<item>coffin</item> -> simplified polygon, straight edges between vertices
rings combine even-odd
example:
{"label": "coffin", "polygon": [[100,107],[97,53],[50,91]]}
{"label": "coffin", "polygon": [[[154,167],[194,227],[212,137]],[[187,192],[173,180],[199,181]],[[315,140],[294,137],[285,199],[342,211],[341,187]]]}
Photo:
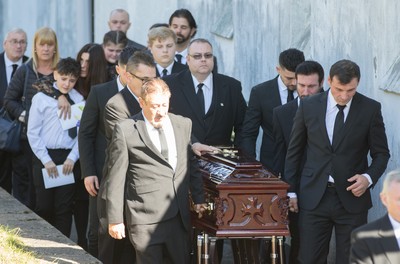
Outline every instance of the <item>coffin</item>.
{"label": "coffin", "polygon": [[252,237],[289,236],[288,223],[288,201],[287,192],[289,185],[281,180],[266,169],[257,161],[245,155],[238,149],[223,149],[219,154],[206,154],[198,158],[199,165],[203,178],[205,196],[208,209],[205,215],[200,220],[192,208],[192,225],[198,229],[202,230],[212,236],[229,238]]}

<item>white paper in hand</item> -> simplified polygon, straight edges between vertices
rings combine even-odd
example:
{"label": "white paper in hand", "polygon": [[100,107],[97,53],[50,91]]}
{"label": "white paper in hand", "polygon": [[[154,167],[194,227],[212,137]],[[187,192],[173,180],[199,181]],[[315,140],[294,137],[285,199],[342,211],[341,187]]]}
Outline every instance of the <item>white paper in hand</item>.
{"label": "white paper in hand", "polygon": [[48,171],[44,168],[43,167],[42,172],[44,183],[45,189],[47,189],[62,186],[75,183],[74,177],[73,173],[66,175],[63,174],[62,169],[63,165],[58,165],[57,168],[58,173],[58,177],[54,178],[51,178],[47,172]]}
{"label": "white paper in hand", "polygon": [[[68,119],[68,118],[64,120],[64,118],[63,116],[59,118],[63,130],[67,130],[71,128],[76,127],[81,118],[83,110],[85,106],[85,101],[79,103],[77,103],[71,106],[71,118]],[[61,110],[58,110],[57,112],[58,116],[60,116]]]}

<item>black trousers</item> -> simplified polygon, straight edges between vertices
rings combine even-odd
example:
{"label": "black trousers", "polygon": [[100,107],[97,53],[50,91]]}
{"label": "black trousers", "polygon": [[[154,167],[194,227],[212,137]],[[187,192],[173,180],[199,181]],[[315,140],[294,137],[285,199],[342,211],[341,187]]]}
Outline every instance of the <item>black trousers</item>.
{"label": "black trousers", "polygon": [[[34,184],[36,192],[36,203],[35,212],[44,219],[51,224],[66,236],[70,236],[72,221],[72,209],[75,190],[75,184],[71,184],[53,188],[45,189],[42,173],[42,169],[44,167],[39,159],[34,156],[33,163],[33,170]],[[71,150],[59,149],[54,149],[52,150],[48,150],[50,156],[55,164],[59,165],[63,164]],[[74,166],[73,174],[79,173],[79,166]]]}
{"label": "black trousers", "polygon": [[12,186],[11,184],[12,180],[12,153],[7,152],[0,150],[0,187],[7,191],[7,192],[11,194]]}
{"label": "black trousers", "polygon": [[34,156],[28,141],[25,139],[21,139],[21,148],[20,152],[16,153],[12,156],[12,168],[13,172],[12,179],[12,193],[15,198],[28,207],[32,210],[36,209],[35,208],[36,197],[35,196],[35,189],[33,181],[33,169],[32,165]]}
{"label": "black trousers", "polygon": [[348,263],[349,261],[351,240],[350,236],[353,229],[366,223],[368,211],[360,213],[352,213],[345,210],[336,192],[336,188],[332,187],[326,187],[324,195],[317,207],[312,210],[306,210],[300,207],[299,216],[300,248],[299,251],[299,263],[326,263],[329,250],[329,245],[333,227],[335,228],[336,246],[336,263]]}
{"label": "black trousers", "polygon": [[106,213],[106,201],[101,198],[102,197],[97,197],[97,209],[99,222],[98,223],[98,259],[105,264],[115,264],[136,263],[135,260],[136,259],[135,250],[128,237],[129,235],[126,224],[125,225],[125,233],[126,237],[120,240],[111,237],[108,232],[108,223]]}

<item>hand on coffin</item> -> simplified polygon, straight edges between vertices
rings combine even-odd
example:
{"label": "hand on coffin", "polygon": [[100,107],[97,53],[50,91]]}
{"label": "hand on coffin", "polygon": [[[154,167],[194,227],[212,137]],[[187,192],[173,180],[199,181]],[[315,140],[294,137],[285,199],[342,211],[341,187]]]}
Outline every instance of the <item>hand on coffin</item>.
{"label": "hand on coffin", "polygon": [[289,203],[289,209],[291,212],[298,213],[298,202],[297,198],[290,198]]}
{"label": "hand on coffin", "polygon": [[197,142],[193,144],[192,145],[192,151],[193,151],[195,155],[201,156],[202,154],[209,153],[216,153],[220,152],[220,149],[217,148],[212,146],[202,144],[198,142]]}
{"label": "hand on coffin", "polygon": [[205,204],[195,204],[194,207],[195,212],[198,214],[198,218],[202,218],[203,214],[207,209],[207,204],[203,203]]}

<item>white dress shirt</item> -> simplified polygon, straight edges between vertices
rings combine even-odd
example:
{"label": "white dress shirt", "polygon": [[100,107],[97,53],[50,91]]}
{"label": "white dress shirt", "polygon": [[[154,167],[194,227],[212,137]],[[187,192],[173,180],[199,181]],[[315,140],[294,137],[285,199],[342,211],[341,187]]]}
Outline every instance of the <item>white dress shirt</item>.
{"label": "white dress shirt", "polygon": [[[68,158],[75,162],[79,159],[78,144],[78,136],[73,139],[68,135],[68,130],[63,130],[57,113],[58,107],[58,100],[39,92],[32,99],[32,103],[29,114],[28,128],[27,132],[28,140],[33,152],[41,161],[43,165],[52,160],[48,153],[47,149],[71,149]],[[83,96],[74,89],[72,89],[69,93],[70,98],[76,103],[82,102],[84,100]]]}
{"label": "white dress shirt", "polygon": [[400,251],[400,222],[398,222],[393,218],[392,218],[390,214],[388,214],[390,222],[391,222],[395,235],[398,245]]}
{"label": "white dress shirt", "polygon": [[[173,128],[170,120],[168,116],[167,116],[163,123],[162,127],[164,131],[168,147],[168,161],[174,171],[176,169],[177,159],[177,154],[175,137]],[[147,131],[152,142],[160,152],[161,154],[161,144],[160,142],[158,129],[156,128],[147,120],[142,111],[142,114],[144,118],[146,126]]]}
{"label": "white dress shirt", "polygon": [[123,88],[124,90],[124,85],[122,83],[120,79],[120,77],[118,74],[117,81],[118,91],[120,92]]}
{"label": "white dress shirt", "polygon": [[[202,88],[204,97],[205,110],[205,114],[207,113],[210,107],[212,102],[213,90],[213,84],[212,79],[213,81],[213,75],[211,72],[206,79],[202,82],[204,84]],[[197,95],[198,88],[199,87],[197,87],[200,82],[192,75],[193,82],[194,84],[195,92]]]}
{"label": "white dress shirt", "polygon": [[9,84],[11,80],[11,76],[13,69],[13,64],[17,64],[19,68],[21,66],[23,62],[22,61],[22,56],[17,62],[13,62],[8,58],[6,53],[4,53],[4,57],[6,72],[7,79],[7,83]]}
{"label": "white dress shirt", "polygon": [[156,65],[157,69],[160,74],[161,77],[163,77],[163,70],[166,69],[167,71],[167,75],[170,75],[172,73],[172,69],[174,64],[174,60],[172,63],[165,68],[156,63]]}
{"label": "white dress shirt", "polygon": [[[286,86],[283,82],[280,75],[279,77],[278,75],[278,84],[280,96],[281,102],[282,105],[287,103],[288,92],[288,88]],[[293,94],[293,96],[295,99],[298,95],[296,89]]]}
{"label": "white dress shirt", "polygon": [[[176,52],[175,55],[178,54],[182,55],[181,64],[187,65],[185,64],[187,64],[187,60],[186,58],[188,54],[188,50],[187,48],[181,52]],[[177,61],[176,57],[175,56],[175,61]]]}

